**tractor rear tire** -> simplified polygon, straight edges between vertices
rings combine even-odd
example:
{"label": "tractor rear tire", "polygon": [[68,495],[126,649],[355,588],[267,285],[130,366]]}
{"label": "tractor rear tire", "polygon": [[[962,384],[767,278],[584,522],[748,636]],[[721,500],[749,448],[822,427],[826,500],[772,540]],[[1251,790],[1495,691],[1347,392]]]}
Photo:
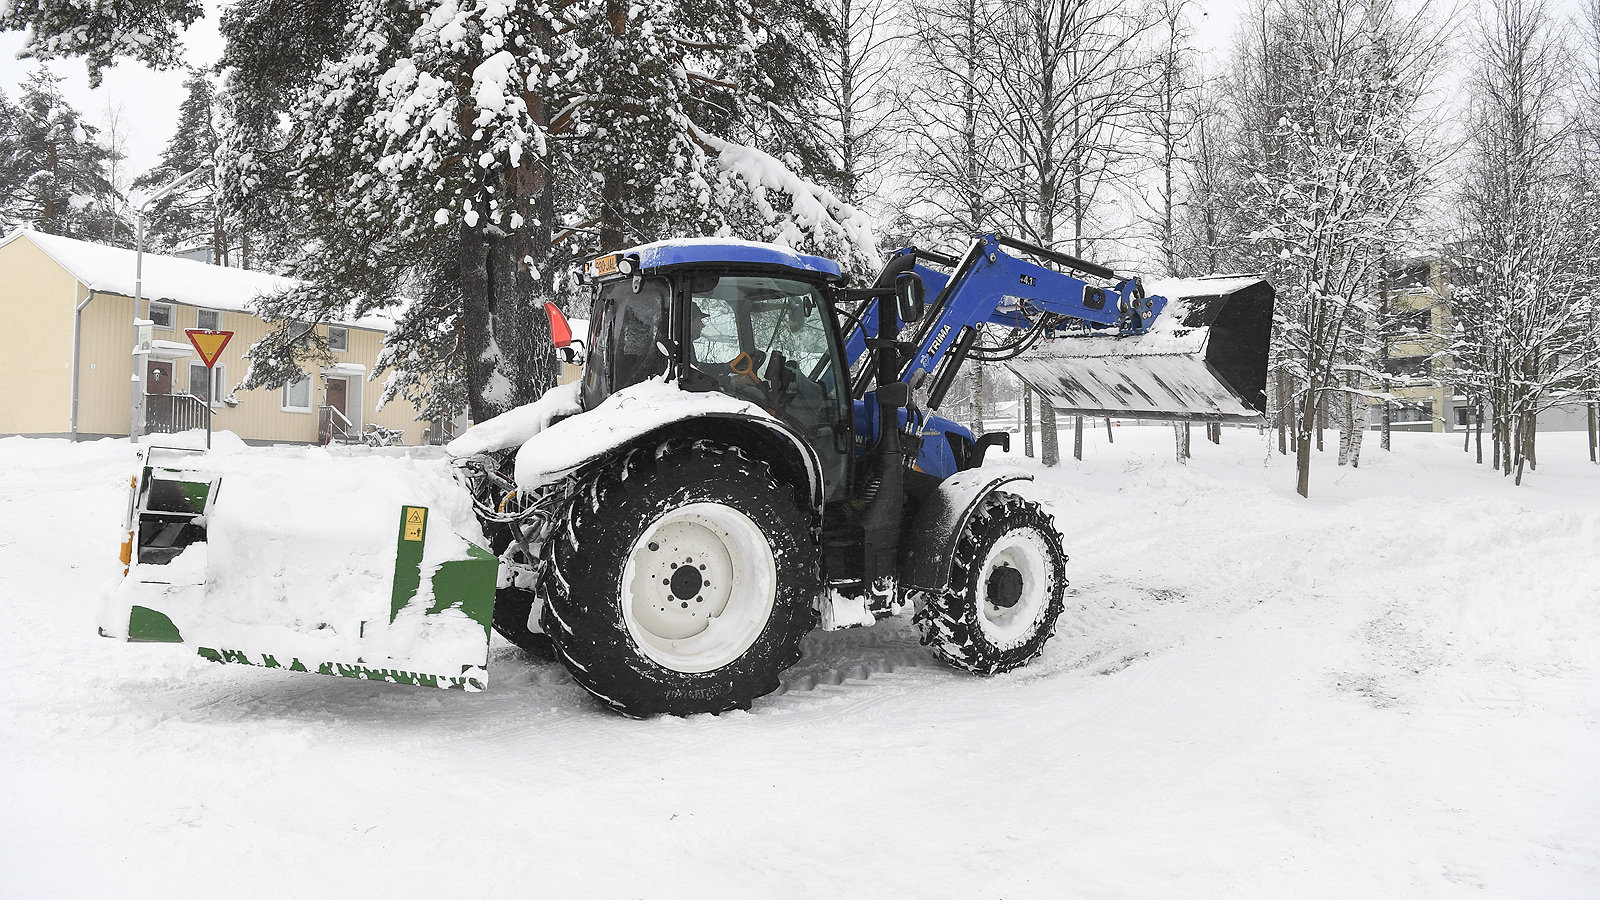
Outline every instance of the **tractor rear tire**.
{"label": "tractor rear tire", "polygon": [[630,716],[687,715],[743,708],[779,687],[779,674],[800,658],[799,642],[815,623],[814,599],[820,588],[820,555],[811,518],[798,504],[795,490],[733,447],[697,440],[640,449],[585,484],[571,502],[565,527],[559,527],[542,626],[574,680],[617,711]]}
{"label": "tractor rear tire", "polygon": [[1016,670],[1036,657],[1051,636],[1063,608],[1066,557],[1052,519],[1037,504],[1001,490],[980,500],[955,545],[950,578],[945,590],[928,596],[915,618],[923,633],[923,641],[951,666],[986,675]]}
{"label": "tractor rear tire", "polygon": [[492,627],[505,639],[532,657],[545,662],[555,661],[557,657],[552,643],[546,634],[532,631],[528,625],[536,597],[533,592],[511,587],[496,589],[492,618]]}

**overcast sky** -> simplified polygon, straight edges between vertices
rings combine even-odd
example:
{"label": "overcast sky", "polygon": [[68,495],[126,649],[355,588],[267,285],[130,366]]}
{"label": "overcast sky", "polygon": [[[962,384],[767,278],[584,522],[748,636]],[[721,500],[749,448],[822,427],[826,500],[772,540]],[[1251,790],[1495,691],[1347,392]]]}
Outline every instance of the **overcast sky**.
{"label": "overcast sky", "polygon": [[[64,60],[47,64],[51,71],[64,79],[60,85],[68,101],[84,113],[90,123],[105,126],[107,109],[120,106],[126,119],[128,171],[137,174],[155,165],[175,126],[183,93],[183,71],[153,71],[137,63],[123,62],[106,72],[101,88],[91,91],[82,60]],[[1198,44],[1210,53],[1227,46],[1241,0],[1219,0],[1203,5],[1210,8],[1195,11]],[[226,4],[212,0],[207,18],[194,24],[184,36],[187,62],[201,68],[214,64],[221,52],[216,10]],[[11,101],[17,97],[19,86],[40,63],[15,58],[26,42],[22,33],[0,33],[0,88]]]}
{"label": "overcast sky", "polygon": [[[123,62],[106,72],[102,86],[91,92],[82,60],[65,60],[49,64],[50,70],[64,79],[61,86],[69,102],[84,113],[89,122],[104,126],[108,109],[120,107],[126,120],[128,171],[137,174],[153,166],[175,127],[185,74],[181,71],[153,71],[137,63]],[[1214,0],[1195,4],[1192,10],[1196,47],[1208,57],[1205,67],[1214,71],[1219,67],[1247,0]],[[201,68],[211,66],[220,55],[221,41],[216,29],[217,10],[226,5],[225,0],[210,0],[208,16],[191,27],[184,37],[187,61]],[[21,83],[39,63],[15,58],[25,42],[21,33],[0,33],[0,89],[14,101]],[[1554,0],[1551,5],[1558,15],[1573,13],[1583,0]],[[1470,20],[1470,12],[1459,20],[1463,26]],[[1473,0],[1461,0],[1470,11]]]}

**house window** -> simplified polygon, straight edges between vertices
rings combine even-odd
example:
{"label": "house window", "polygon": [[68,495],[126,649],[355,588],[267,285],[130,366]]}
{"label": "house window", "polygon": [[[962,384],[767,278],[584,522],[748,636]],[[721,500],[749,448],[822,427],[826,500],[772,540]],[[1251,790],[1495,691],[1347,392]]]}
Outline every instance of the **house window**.
{"label": "house window", "polygon": [[222,330],[222,317],[220,312],[215,310],[198,309],[196,313],[196,327],[203,330],[216,331]]}
{"label": "house window", "polygon": [[1455,409],[1455,425],[1463,427],[1470,425],[1470,408],[1466,406],[1460,406]]}
{"label": "house window", "polygon": [[1395,272],[1390,276],[1395,280],[1395,286],[1401,289],[1423,288],[1429,286],[1431,279],[1431,266],[1425,262],[1408,266]]}
{"label": "house window", "polygon": [[173,304],[152,302],[149,305],[149,318],[156,328],[173,329],[175,318]]}
{"label": "house window", "polygon": [[1385,372],[1403,379],[1414,380],[1422,380],[1428,377],[1430,369],[1430,358],[1426,356],[1395,358],[1384,359],[1382,367]]}
{"label": "house window", "polygon": [[348,351],[348,328],[337,326],[328,326],[328,346],[330,350],[339,351]]}
{"label": "house window", "polygon": [[1390,421],[1394,423],[1433,423],[1433,411],[1434,404],[1432,398],[1428,400],[1400,402],[1393,410]]}
{"label": "house window", "polygon": [[225,366],[219,365],[209,369],[201,363],[191,361],[188,368],[188,393],[213,405],[217,404],[225,393]]}
{"label": "house window", "polygon": [[282,395],[281,408],[285,411],[311,412],[311,381],[309,377],[302,377],[285,385],[282,389]]}
{"label": "house window", "polygon": [[1410,335],[1432,335],[1432,319],[1431,310],[1425,308],[1418,310],[1409,310],[1396,313],[1392,319],[1394,332],[1398,338]]}

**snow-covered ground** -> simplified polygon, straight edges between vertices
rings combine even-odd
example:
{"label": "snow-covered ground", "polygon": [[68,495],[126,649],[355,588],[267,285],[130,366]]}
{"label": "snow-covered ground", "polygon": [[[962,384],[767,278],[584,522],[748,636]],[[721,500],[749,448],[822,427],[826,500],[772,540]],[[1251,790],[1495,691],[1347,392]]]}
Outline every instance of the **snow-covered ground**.
{"label": "snow-covered ground", "polygon": [[1120,428],[1109,445],[1103,428],[1086,429],[1086,460],[1041,474],[1031,493],[1046,500],[1065,536],[1072,588],[1057,637],[1031,668],[984,680],[942,669],[903,622],[811,637],[782,694],[723,717],[629,721],[604,712],[554,666],[531,662],[497,642],[486,693],[468,694],[206,663],[174,645],[120,644],[94,635],[96,594],[116,572],[119,519],[132,456],[127,442],[0,441],[0,897],[1105,897],[1598,897],[1600,887],[1600,477],[1577,433],[1540,436],[1543,469],[1519,488],[1465,458],[1454,435],[1398,434],[1388,455],[1369,442],[1358,471],[1318,454],[1310,502],[1293,496],[1293,468],[1252,431],[1226,430],[1220,447],[1196,437],[1190,466],[1175,465],[1169,428]]}

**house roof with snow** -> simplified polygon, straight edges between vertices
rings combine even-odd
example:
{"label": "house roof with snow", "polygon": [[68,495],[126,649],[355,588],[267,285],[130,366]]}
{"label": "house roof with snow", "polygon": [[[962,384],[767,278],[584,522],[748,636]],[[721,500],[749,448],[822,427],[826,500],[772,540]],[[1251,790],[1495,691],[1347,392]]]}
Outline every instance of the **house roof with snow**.
{"label": "house roof with snow", "polygon": [[[298,280],[264,272],[212,265],[184,258],[144,252],[142,264],[142,295],[148,299],[257,315],[255,299],[297,286]],[[23,229],[0,238],[0,248],[18,240],[28,240],[90,290],[134,297],[138,253],[132,250]],[[337,323],[387,332],[394,326],[389,316],[370,314],[358,319]]]}

